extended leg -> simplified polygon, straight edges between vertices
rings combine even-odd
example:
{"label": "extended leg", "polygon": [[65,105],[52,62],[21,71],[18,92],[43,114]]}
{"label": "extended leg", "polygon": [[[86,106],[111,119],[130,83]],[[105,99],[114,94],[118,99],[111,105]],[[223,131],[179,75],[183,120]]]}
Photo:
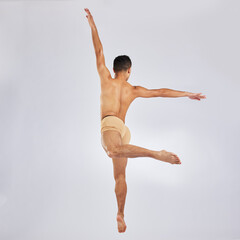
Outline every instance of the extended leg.
{"label": "extended leg", "polygon": [[124,219],[124,210],[125,202],[127,191],[127,186],[125,178],[125,171],[127,163],[128,158],[112,158],[113,163],[113,167],[115,183],[115,192],[117,200],[118,208],[117,219],[118,227],[118,231],[120,232],[124,232],[126,229],[126,225]]}
{"label": "extended leg", "polygon": [[109,157],[113,158],[118,158],[125,157],[130,158],[145,157],[149,157],[166,162],[168,162],[172,164],[181,164],[181,162],[177,155],[171,152],[170,152],[163,150],[158,151],[150,150],[145,148],[130,144],[124,144],[122,145],[119,143],[121,138],[120,133],[114,130],[109,130],[102,133],[102,144]]}

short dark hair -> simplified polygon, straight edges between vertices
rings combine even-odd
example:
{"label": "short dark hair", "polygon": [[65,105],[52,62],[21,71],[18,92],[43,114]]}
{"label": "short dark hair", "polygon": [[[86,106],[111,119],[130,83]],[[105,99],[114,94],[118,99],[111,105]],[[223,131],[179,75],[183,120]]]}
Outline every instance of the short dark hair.
{"label": "short dark hair", "polygon": [[125,55],[122,55],[118,56],[114,59],[113,66],[114,71],[117,72],[124,70],[125,71],[132,66],[132,63],[130,58],[128,57],[130,56]]}

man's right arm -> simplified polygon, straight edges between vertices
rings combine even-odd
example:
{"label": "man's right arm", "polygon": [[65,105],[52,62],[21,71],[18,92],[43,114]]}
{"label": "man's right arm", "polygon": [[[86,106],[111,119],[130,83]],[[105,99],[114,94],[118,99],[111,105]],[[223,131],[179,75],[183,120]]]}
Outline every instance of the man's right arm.
{"label": "man's right arm", "polygon": [[139,97],[147,98],[154,97],[169,97],[173,98],[180,97],[188,97],[192,99],[196,99],[199,100],[202,98],[207,98],[203,95],[200,94],[202,93],[193,93],[185,91],[180,91],[166,88],[154,89],[148,89],[141,86],[134,86],[134,94],[136,98]]}

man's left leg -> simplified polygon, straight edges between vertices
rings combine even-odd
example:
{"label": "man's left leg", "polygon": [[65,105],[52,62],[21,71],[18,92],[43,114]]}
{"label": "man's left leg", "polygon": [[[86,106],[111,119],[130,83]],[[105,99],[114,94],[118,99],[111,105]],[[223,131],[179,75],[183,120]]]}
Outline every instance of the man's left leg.
{"label": "man's left leg", "polygon": [[121,232],[125,232],[126,229],[126,225],[124,219],[124,210],[125,202],[127,191],[127,186],[125,176],[125,172],[128,159],[129,158],[122,157],[124,158],[112,158],[113,163],[113,167],[115,183],[115,192],[117,200],[118,208],[117,219],[118,227],[118,231]]}

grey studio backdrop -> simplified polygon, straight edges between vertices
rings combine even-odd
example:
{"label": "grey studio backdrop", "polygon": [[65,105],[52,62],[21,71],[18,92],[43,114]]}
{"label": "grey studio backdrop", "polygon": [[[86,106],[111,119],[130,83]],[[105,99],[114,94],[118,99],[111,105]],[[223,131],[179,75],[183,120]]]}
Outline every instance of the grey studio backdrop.
{"label": "grey studio backdrop", "polygon": [[[196,1],[125,1],[0,1],[0,240],[75,240],[79,239],[94,240],[137,239],[159,240],[192,239],[210,240],[221,239],[240,239],[240,226],[239,125],[240,115],[238,110],[240,81],[239,64],[240,46],[239,23],[240,2],[231,0],[219,1],[208,0]],[[120,235],[117,231],[116,219],[117,206],[115,194],[112,162],[101,147],[100,122],[100,81],[98,76],[90,29],[84,10],[87,6],[92,13],[104,48],[106,63],[113,77],[112,63],[115,56],[125,54],[131,58],[133,64],[129,84],[140,85],[150,89],[165,88],[204,93],[208,99],[199,101],[186,98],[138,98],[131,104],[126,119],[126,124],[132,133],[131,144],[155,150],[164,149],[176,153],[182,161],[182,165],[173,165],[148,158],[129,158],[126,175],[128,189],[125,208],[126,232]]]}

